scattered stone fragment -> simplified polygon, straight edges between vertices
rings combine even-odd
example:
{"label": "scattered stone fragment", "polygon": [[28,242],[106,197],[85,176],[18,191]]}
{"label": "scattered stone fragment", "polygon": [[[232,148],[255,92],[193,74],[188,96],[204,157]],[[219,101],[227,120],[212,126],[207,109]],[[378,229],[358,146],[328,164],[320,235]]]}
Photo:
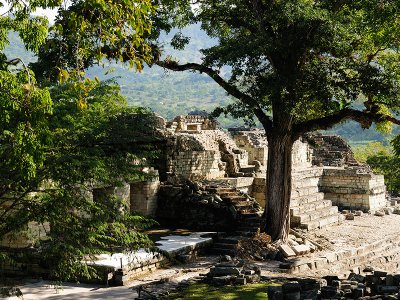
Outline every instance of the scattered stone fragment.
{"label": "scattered stone fragment", "polygon": [[385,212],[381,211],[377,211],[373,214],[376,216],[380,216],[381,217],[385,216]]}
{"label": "scattered stone fragment", "polygon": [[393,212],[395,214],[400,215],[400,208],[396,207]]}
{"label": "scattered stone fragment", "polygon": [[376,277],[385,277],[387,274],[387,272],[379,270],[374,270],[373,275]]}
{"label": "scattered stone fragment", "polygon": [[347,213],[345,217],[347,221],[348,220],[354,220],[355,219],[355,215],[352,213]]}
{"label": "scattered stone fragment", "polygon": [[366,266],[363,270],[363,272],[374,272],[374,267],[370,266]]}
{"label": "scattered stone fragment", "polygon": [[309,251],[310,253],[310,247],[306,245],[295,245],[297,246],[292,246],[293,251],[297,254],[295,255],[303,255],[308,253]]}
{"label": "scattered stone fragment", "polygon": [[281,244],[283,245],[280,245],[279,249],[283,255],[285,257],[289,257],[296,256],[296,254],[290,246],[285,244]]}
{"label": "scattered stone fragment", "polygon": [[363,215],[363,211],[359,210],[358,210],[354,212],[354,215],[357,216],[362,216]]}
{"label": "scattered stone fragment", "polygon": [[384,211],[386,215],[391,215],[393,213],[394,209],[391,207],[388,207],[384,208]]}

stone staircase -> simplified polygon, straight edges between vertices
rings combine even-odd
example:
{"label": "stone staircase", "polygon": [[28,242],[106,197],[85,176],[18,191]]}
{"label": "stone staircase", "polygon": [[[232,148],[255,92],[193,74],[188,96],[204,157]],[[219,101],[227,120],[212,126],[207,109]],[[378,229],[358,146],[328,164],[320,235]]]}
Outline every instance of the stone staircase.
{"label": "stone staircase", "polygon": [[338,206],[332,206],[332,201],[324,199],[324,193],[319,192],[318,184],[323,172],[322,168],[314,167],[301,170],[294,170],[292,174],[292,188],[290,209],[291,225],[292,229],[296,227],[303,229],[310,230],[324,227],[331,224],[340,223],[344,218],[338,211]]}
{"label": "stone staircase", "polygon": [[219,196],[225,203],[229,203],[235,211],[236,226],[232,231],[218,238],[210,252],[213,254],[235,256],[239,242],[255,235],[259,231],[262,221],[261,216],[262,212],[257,202],[241,192],[231,187],[211,186],[206,187],[206,190]]}
{"label": "stone staircase", "polygon": [[348,249],[343,249],[339,251],[322,253],[314,257],[295,258],[286,262],[281,263],[280,267],[287,270],[285,271],[292,274],[309,274],[313,273],[322,276],[334,274],[344,274],[347,276],[351,271],[359,275],[366,266],[383,269],[389,272],[394,272],[399,270],[400,264],[400,236],[396,234],[390,236],[384,237],[376,241],[364,244],[356,248]]}

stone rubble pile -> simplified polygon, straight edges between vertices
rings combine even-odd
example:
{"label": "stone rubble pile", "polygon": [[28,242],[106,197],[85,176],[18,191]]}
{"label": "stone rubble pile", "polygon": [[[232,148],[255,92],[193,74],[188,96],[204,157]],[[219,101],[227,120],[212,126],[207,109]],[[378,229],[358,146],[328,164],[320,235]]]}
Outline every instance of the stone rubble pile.
{"label": "stone rubble pile", "polygon": [[[221,231],[226,231],[231,232],[241,228],[242,221],[249,226],[248,219],[244,222],[243,218],[250,217],[258,217],[261,213],[261,207],[255,200],[246,194],[228,186],[227,184],[217,181],[200,181],[194,182],[187,180],[185,183],[173,185],[165,184],[161,185],[158,196],[157,220],[163,225],[170,225],[174,227],[179,227],[198,230]],[[249,227],[242,230],[257,230],[257,228]]]}
{"label": "stone rubble pile", "polygon": [[316,243],[305,238],[300,236],[298,233],[297,236],[290,234],[287,243],[279,245],[279,250],[284,258],[288,258],[298,256],[302,256],[317,251],[319,247]]}
{"label": "stone rubble pile", "polygon": [[330,299],[357,299],[361,300],[378,299],[383,300],[396,299],[400,299],[400,274],[389,274],[385,271],[375,270],[371,267],[366,267],[363,275],[352,273],[345,279],[340,279],[336,276],[326,276],[319,280],[303,278],[292,278],[278,286],[268,286],[268,300],[290,300],[311,299],[315,300]]}
{"label": "stone rubble pile", "polygon": [[260,281],[260,277],[261,271],[259,267],[253,265],[247,264],[242,260],[233,260],[229,255],[221,256],[221,262],[212,267],[209,272],[204,278],[204,281],[210,284],[216,285],[218,286],[234,284],[245,285],[251,283],[256,283]]}
{"label": "stone rubble pile", "polygon": [[321,288],[320,292],[319,299],[366,299],[399,299],[400,295],[399,293],[400,283],[400,274],[389,274],[385,271],[375,270],[371,267],[366,267],[364,270],[364,275],[352,273],[348,276],[347,280],[340,280],[335,276],[329,276],[325,277],[327,284]]}

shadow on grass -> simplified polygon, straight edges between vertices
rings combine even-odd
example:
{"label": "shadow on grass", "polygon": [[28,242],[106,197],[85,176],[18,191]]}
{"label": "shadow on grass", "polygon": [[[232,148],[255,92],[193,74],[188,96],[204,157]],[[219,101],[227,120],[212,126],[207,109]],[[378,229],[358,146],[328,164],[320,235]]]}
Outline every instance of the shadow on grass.
{"label": "shadow on grass", "polygon": [[252,284],[241,286],[229,286],[217,287],[201,283],[199,284],[193,284],[182,290],[178,292],[171,294],[168,299],[191,299],[195,300],[199,299],[204,300],[229,300],[233,299],[248,300],[262,300],[268,299],[267,292],[268,287],[272,283],[264,283]]}

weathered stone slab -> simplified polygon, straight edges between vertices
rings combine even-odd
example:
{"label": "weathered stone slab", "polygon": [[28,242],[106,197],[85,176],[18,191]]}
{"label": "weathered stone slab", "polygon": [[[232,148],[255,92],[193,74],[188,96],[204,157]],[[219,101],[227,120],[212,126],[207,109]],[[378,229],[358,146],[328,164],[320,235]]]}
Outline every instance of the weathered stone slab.
{"label": "weathered stone slab", "polygon": [[280,245],[279,249],[283,255],[285,257],[289,257],[296,256],[296,254],[289,245],[283,244],[281,245]]}
{"label": "weathered stone slab", "polygon": [[309,251],[310,253],[310,247],[307,245],[302,244],[304,245],[298,245],[292,246],[293,251],[297,254],[295,255],[303,255],[308,253]]}

